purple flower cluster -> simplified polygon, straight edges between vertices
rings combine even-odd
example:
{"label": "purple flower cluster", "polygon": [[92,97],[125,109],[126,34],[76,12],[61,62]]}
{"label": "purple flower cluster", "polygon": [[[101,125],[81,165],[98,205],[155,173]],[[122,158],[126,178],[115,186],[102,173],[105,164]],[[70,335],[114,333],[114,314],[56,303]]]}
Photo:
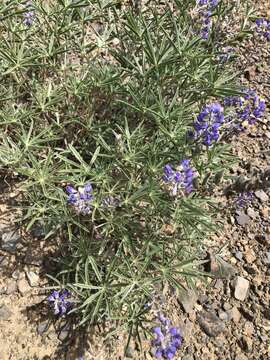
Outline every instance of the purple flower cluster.
{"label": "purple flower cluster", "polygon": [[201,26],[200,33],[201,37],[206,40],[208,39],[210,30],[212,25],[212,21],[211,18],[213,10],[214,10],[218,3],[218,0],[198,0],[197,2],[197,6],[199,6],[198,10],[197,11],[199,16],[199,20],[198,20]]}
{"label": "purple flower cluster", "polygon": [[33,11],[31,10],[30,9],[32,5],[32,2],[30,1],[28,1],[26,5],[26,7],[28,11],[24,13],[24,19],[23,21],[24,25],[29,26],[31,26],[32,25],[34,20],[34,16],[35,16]]}
{"label": "purple flower cluster", "polygon": [[68,309],[68,308],[71,304],[71,302],[66,299],[70,296],[70,293],[66,290],[58,291],[54,290],[48,297],[47,299],[51,304],[55,315],[62,315],[66,313]]}
{"label": "purple flower cluster", "polygon": [[175,196],[179,193],[183,195],[184,195],[184,191],[186,193],[190,193],[193,189],[193,185],[194,171],[190,166],[190,161],[186,159],[185,159],[180,162],[180,163],[175,172],[170,164],[165,165],[164,170],[163,180],[168,187],[172,195]]}
{"label": "purple flower cluster", "polygon": [[262,18],[260,18],[256,20],[256,29],[258,33],[268,40],[270,40],[270,21]]}
{"label": "purple flower cluster", "polygon": [[238,194],[235,201],[235,204],[237,208],[243,208],[249,206],[251,204],[254,197],[254,196],[252,192],[244,192],[239,194]]}
{"label": "purple flower cluster", "polygon": [[194,130],[189,131],[188,135],[190,139],[200,140],[205,146],[210,146],[219,139],[220,134],[219,133],[220,127],[224,121],[224,117],[223,108],[219,103],[212,103],[208,105],[205,105],[202,109],[193,125]]}
{"label": "purple flower cluster", "polygon": [[163,358],[169,360],[173,359],[177,351],[180,347],[182,342],[182,338],[179,329],[175,327],[171,326],[170,320],[164,317],[161,313],[158,317],[159,325],[153,328],[152,331],[155,337],[152,341],[151,346],[152,344],[152,351],[154,356],[159,359]]}
{"label": "purple flower cluster", "polygon": [[76,213],[78,214],[87,215],[91,213],[92,207],[93,196],[92,192],[93,190],[91,184],[86,184],[82,187],[79,187],[78,190],[71,186],[70,185],[66,187],[66,190],[69,195],[67,200],[70,205],[74,208]]}
{"label": "purple flower cluster", "polygon": [[237,120],[240,121],[240,126],[246,123],[252,126],[260,118],[261,118],[265,110],[265,101],[257,95],[255,91],[251,90],[246,90],[243,97],[236,96],[228,97],[224,99],[224,106],[234,107],[237,116]]}

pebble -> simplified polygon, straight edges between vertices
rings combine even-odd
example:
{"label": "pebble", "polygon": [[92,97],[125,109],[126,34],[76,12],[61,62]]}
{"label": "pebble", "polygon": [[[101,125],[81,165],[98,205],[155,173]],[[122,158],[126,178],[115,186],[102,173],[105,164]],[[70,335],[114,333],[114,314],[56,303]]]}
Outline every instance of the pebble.
{"label": "pebble", "polygon": [[49,326],[49,322],[47,321],[45,321],[41,323],[37,326],[37,331],[39,335],[41,335],[45,333],[48,330]]}
{"label": "pebble", "polygon": [[229,303],[225,302],[223,305],[224,310],[230,310],[232,307]]}
{"label": "pebble", "polygon": [[245,252],[245,258],[246,262],[250,264],[254,262],[257,258],[255,255],[254,251],[250,249],[247,249]]}
{"label": "pebble", "polygon": [[234,254],[235,258],[240,261],[243,259],[243,253],[240,251],[236,251]]}
{"label": "pebble", "polygon": [[241,212],[236,216],[236,220],[239,225],[244,226],[250,222],[250,217],[244,213],[242,212]]}
{"label": "pebble", "polygon": [[270,265],[270,252],[265,252],[262,257],[262,261],[264,265]]}
{"label": "pebble", "polygon": [[249,287],[249,281],[242,277],[241,276],[237,276],[235,284],[235,288],[234,293],[235,298],[241,301],[243,301],[246,299]]}
{"label": "pebble", "polygon": [[64,329],[62,330],[61,331],[59,335],[58,334],[58,338],[60,341],[64,341],[67,340],[68,337],[70,332],[69,331],[69,330]]}
{"label": "pebble", "polygon": [[17,285],[16,281],[12,280],[7,284],[6,290],[6,294],[9,295],[10,295],[16,292],[17,290]]}
{"label": "pebble", "polygon": [[19,270],[15,270],[12,274],[12,278],[16,280],[20,279],[22,277],[23,273],[22,274]]}
{"label": "pebble", "polygon": [[25,279],[21,279],[17,282],[18,288],[18,289],[21,295],[23,295],[27,293],[31,290],[31,288],[28,283]]}
{"label": "pebble", "polygon": [[269,200],[269,196],[262,190],[257,190],[256,192],[255,190],[255,195],[261,202],[265,202]]}
{"label": "pebble", "polygon": [[9,320],[13,313],[11,311],[6,305],[0,305],[0,322],[1,320],[5,321]]}
{"label": "pebble", "polygon": [[224,321],[226,321],[230,318],[229,317],[227,312],[220,311],[219,314],[219,318]]}
{"label": "pebble", "polygon": [[12,229],[12,230],[5,232],[2,235],[2,244],[1,246],[3,250],[11,253],[15,253],[19,242],[21,240],[21,236],[20,235],[16,229]]}
{"label": "pebble", "polygon": [[26,275],[29,283],[31,287],[35,287],[38,286],[39,282],[39,276],[35,273],[33,271],[29,271],[25,273],[27,274]]}
{"label": "pebble", "polygon": [[257,213],[255,212],[253,208],[248,208],[247,210],[247,214],[250,218],[255,219],[257,217]]}
{"label": "pebble", "polygon": [[181,304],[185,312],[189,314],[193,311],[194,306],[198,299],[198,295],[197,294],[193,289],[190,289],[185,292],[181,292],[178,298],[179,303]]}
{"label": "pebble", "polygon": [[233,308],[227,311],[229,318],[231,318],[234,322],[235,324],[239,323],[241,317],[241,313],[239,311],[237,307],[233,307]]}
{"label": "pebble", "polygon": [[217,336],[224,331],[225,331],[225,324],[218,318],[214,312],[206,311],[205,311],[198,314],[197,319],[202,329],[207,335],[211,337],[215,337]]}

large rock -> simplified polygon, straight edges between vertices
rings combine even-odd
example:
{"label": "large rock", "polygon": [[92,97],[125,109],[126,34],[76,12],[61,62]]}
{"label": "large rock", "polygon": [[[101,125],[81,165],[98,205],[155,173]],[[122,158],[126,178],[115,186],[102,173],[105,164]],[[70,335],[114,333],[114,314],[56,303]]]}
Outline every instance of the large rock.
{"label": "large rock", "polygon": [[189,314],[193,311],[194,306],[198,299],[198,296],[194,289],[189,289],[186,291],[181,292],[178,298],[179,303],[181,304],[185,312]]}
{"label": "large rock", "polygon": [[239,276],[236,278],[235,285],[234,295],[236,299],[243,301],[246,299],[248,293],[249,287],[249,281],[242,277]]}
{"label": "large rock", "polygon": [[225,331],[226,327],[223,321],[220,320],[214,312],[208,311],[202,311],[204,312],[199,313],[197,317],[198,322],[200,325],[202,329],[207,335],[211,337],[215,337],[217,336],[221,333]]}
{"label": "large rock", "polygon": [[18,231],[18,230],[9,228],[9,230],[5,229],[3,233],[1,235],[1,246],[2,250],[12,253],[15,253],[16,251],[17,246],[21,239],[21,237]]}

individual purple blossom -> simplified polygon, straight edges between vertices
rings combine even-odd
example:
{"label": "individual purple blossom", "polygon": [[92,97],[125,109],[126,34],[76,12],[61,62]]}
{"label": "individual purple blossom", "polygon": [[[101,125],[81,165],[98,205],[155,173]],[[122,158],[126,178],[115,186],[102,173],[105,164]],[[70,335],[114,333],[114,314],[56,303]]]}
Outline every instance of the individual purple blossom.
{"label": "individual purple blossom", "polygon": [[261,18],[260,18],[255,21],[256,25],[256,31],[261,35],[268,40],[270,40],[270,20],[265,19]]}
{"label": "individual purple blossom", "polygon": [[51,304],[52,307],[55,315],[60,315],[60,316],[66,313],[68,309],[71,304],[72,303],[66,299],[70,296],[70,295],[69,291],[65,290],[59,291],[54,290],[48,297],[47,299]]}
{"label": "individual purple blossom", "polygon": [[188,131],[188,137],[196,141],[200,141],[203,145],[210,146],[219,139],[220,135],[219,131],[221,126],[224,121],[224,116],[223,107],[218,103],[212,103],[204,106],[201,110],[196,119],[193,123],[193,130]]}
{"label": "individual purple blossom", "polygon": [[186,159],[183,159],[178,166],[175,171],[170,164],[164,165],[164,174],[162,178],[167,187],[173,196],[175,196],[178,194],[182,194],[186,193],[189,194],[193,189],[193,185],[194,171],[192,167],[190,167],[190,161]]}
{"label": "individual purple blossom", "polygon": [[182,343],[182,337],[178,328],[171,326],[170,320],[166,318],[163,314],[160,314],[157,319],[159,324],[153,328],[152,332],[155,338],[151,341],[153,355],[158,359],[164,358],[170,360],[174,358],[178,349],[179,349]]}
{"label": "individual purple blossom", "polygon": [[68,194],[67,202],[72,206],[77,214],[87,215],[91,213],[92,209],[93,194],[92,193],[93,189],[91,184],[88,183],[83,186],[78,188],[78,190],[77,190],[72,186],[70,185],[66,187],[66,190]]}

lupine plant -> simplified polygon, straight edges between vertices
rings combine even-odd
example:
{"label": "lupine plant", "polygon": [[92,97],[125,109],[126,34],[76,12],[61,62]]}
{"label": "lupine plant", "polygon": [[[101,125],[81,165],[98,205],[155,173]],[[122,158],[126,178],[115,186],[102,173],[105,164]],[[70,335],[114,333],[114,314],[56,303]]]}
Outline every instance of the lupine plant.
{"label": "lupine plant", "polygon": [[[230,165],[229,145],[222,140],[224,98],[242,95],[229,64],[221,66],[217,60],[212,25],[222,20],[227,2],[178,0],[162,3],[153,0],[135,11],[129,3],[106,0],[72,0],[20,2],[3,0],[0,5],[1,29],[0,55],[1,97],[0,119],[1,133],[0,155],[1,169],[16,176],[21,185],[23,221],[27,231],[38,225],[44,228],[46,241],[51,241],[62,254],[58,262],[58,272],[50,274],[58,288],[47,298],[55,314],[77,317],[79,325],[90,325],[96,322],[116,320],[129,329],[129,335],[137,335],[142,327],[147,333],[147,304],[160,285],[177,289],[190,285],[201,272],[199,266],[201,241],[214,226],[211,217],[213,207],[205,188],[205,180],[224,172]],[[155,340],[156,353],[171,359],[182,342],[178,329],[167,327]],[[201,33],[193,28],[194,9],[203,8],[204,26]],[[252,113],[263,105],[249,98],[252,104]]]}

